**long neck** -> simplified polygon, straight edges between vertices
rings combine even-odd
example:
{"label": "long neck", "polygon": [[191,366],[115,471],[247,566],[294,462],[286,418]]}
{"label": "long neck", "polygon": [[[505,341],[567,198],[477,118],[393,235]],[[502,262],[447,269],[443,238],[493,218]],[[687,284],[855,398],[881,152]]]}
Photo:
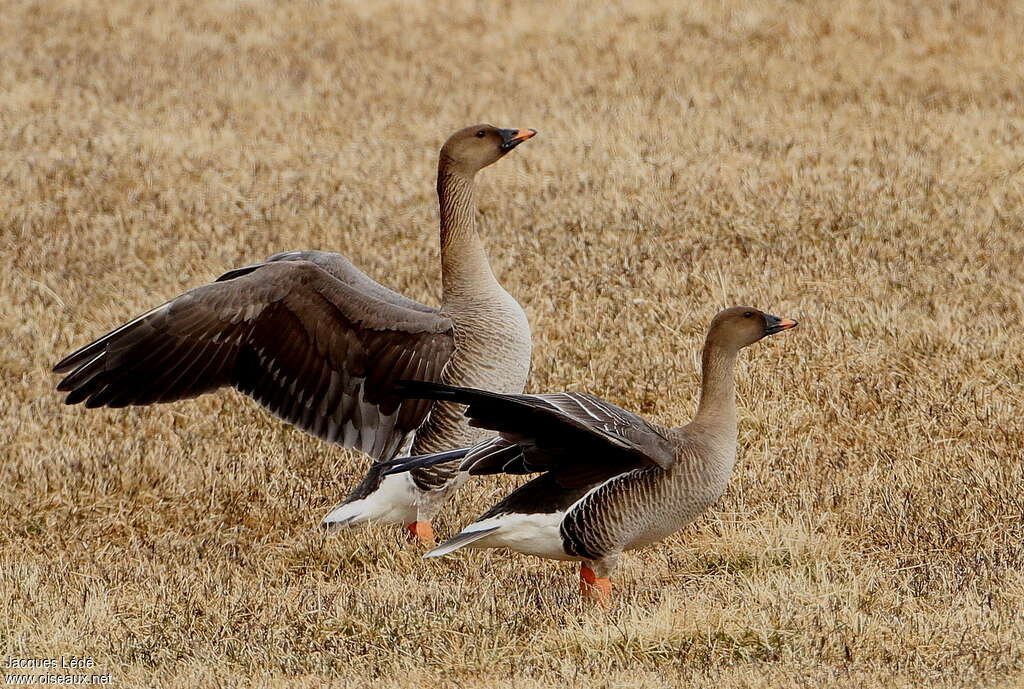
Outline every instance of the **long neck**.
{"label": "long neck", "polygon": [[705,344],[702,355],[702,376],[700,400],[694,422],[702,425],[718,427],[735,434],[736,424],[736,414],[734,372],[737,353],[735,348],[722,346],[708,339]]}
{"label": "long neck", "polygon": [[473,178],[453,169],[443,156],[439,164],[437,186],[440,210],[440,234],[443,292],[443,301],[446,305],[468,300],[487,292],[497,284],[487,259],[484,246],[477,232],[475,220],[476,209]]}

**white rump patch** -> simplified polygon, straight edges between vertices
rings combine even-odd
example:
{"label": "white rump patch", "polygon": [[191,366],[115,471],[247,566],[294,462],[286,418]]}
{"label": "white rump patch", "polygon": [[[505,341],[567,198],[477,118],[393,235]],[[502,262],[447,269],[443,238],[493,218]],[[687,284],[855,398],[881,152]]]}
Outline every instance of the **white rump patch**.
{"label": "white rump patch", "polygon": [[320,526],[327,527],[355,526],[369,522],[394,523],[408,524],[416,520],[416,512],[415,503],[418,495],[415,486],[408,472],[386,476],[374,492],[364,498],[343,504],[332,510],[323,520]]}
{"label": "white rump patch", "polygon": [[480,538],[443,552],[446,543],[427,554],[433,557],[436,550],[438,556],[462,547],[475,548],[507,548],[514,551],[550,559],[565,560],[573,560],[577,558],[566,553],[562,545],[560,526],[564,516],[564,512],[527,514],[517,513],[510,513],[475,522],[467,526],[452,541],[458,540],[461,536],[491,529],[495,530]]}

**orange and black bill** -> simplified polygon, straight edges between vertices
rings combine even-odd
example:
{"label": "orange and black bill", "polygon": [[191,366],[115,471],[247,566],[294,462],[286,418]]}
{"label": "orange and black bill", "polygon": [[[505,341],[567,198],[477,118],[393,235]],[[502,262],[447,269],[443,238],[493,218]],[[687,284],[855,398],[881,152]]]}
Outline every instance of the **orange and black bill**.
{"label": "orange and black bill", "polygon": [[536,135],[537,131],[533,129],[499,129],[502,139],[502,143],[500,147],[501,151],[509,151],[521,143]]}
{"label": "orange and black bill", "polygon": [[765,314],[766,325],[765,332],[766,335],[772,335],[782,331],[790,329],[797,326],[798,322],[792,319],[786,318],[782,318],[769,314]]}

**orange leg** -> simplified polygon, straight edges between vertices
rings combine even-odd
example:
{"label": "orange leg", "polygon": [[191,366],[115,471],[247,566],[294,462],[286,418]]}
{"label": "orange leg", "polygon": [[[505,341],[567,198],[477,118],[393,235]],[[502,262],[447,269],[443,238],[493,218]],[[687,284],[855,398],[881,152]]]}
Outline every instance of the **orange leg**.
{"label": "orange leg", "polygon": [[432,527],[431,522],[427,521],[415,521],[405,526],[409,534],[410,540],[418,541],[424,544],[432,545],[436,542]]}
{"label": "orange leg", "polygon": [[607,607],[611,602],[611,582],[609,578],[603,577],[597,577],[594,571],[585,564],[581,564],[580,569],[580,588],[582,596],[592,599],[602,606]]}

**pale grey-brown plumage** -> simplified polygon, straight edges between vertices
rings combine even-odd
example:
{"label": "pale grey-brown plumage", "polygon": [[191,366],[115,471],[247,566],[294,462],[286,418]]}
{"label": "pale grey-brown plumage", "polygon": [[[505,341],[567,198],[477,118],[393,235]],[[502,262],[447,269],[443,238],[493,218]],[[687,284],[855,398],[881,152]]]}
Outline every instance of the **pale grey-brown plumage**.
{"label": "pale grey-brown plumage", "polygon": [[[797,322],[776,317],[748,307],[735,307],[719,313],[711,323],[703,349],[701,397],[694,421],[680,428],[663,428],[612,404],[586,394],[507,395],[427,383],[410,383],[401,385],[408,395],[463,403],[472,425],[498,432],[498,436],[461,451],[465,455],[461,468],[471,474],[544,472],[505,498],[449,541],[427,553],[426,557],[442,556],[463,547],[504,548],[554,559],[580,560],[583,590],[606,598],[610,590],[609,577],[622,552],[654,543],[685,526],[715,503],[726,488],[735,461],[737,432],[733,370],[738,350],[764,337],[795,326]],[[432,464],[432,457],[396,462],[388,471],[398,472]]]}
{"label": "pale grey-brown plumage", "polygon": [[[229,386],[247,394],[277,416],[322,439],[365,452],[377,459],[391,459],[411,440],[413,451],[429,452],[439,447],[466,444],[480,436],[463,421],[455,406],[396,397],[393,382],[404,379],[469,385],[507,392],[523,390],[530,364],[531,337],[524,311],[494,278],[475,227],[474,174],[535,134],[532,130],[511,130],[479,125],[456,132],[441,150],[438,176],[443,294],[441,309],[419,304],[373,281],[341,255],[313,250],[280,253],[258,264],[230,271],[211,284],[196,287],[68,355],[53,368],[66,375],[57,388],[68,393],[67,404],[116,407],[177,401]],[[350,523],[376,518],[413,520],[425,508],[430,514],[451,490],[450,471],[443,466],[416,472],[418,484],[404,478],[407,489],[391,491],[375,505],[339,520]],[[351,501],[357,502],[382,487],[372,471]]]}

